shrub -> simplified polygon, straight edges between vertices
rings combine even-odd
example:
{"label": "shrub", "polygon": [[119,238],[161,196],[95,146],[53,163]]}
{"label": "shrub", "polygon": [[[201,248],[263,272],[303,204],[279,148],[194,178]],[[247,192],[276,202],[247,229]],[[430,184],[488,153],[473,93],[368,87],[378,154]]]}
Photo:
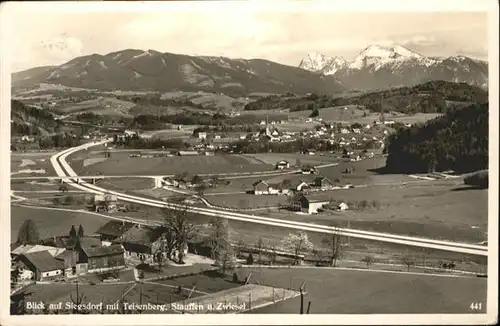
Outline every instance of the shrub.
{"label": "shrub", "polygon": [[239,281],[237,273],[235,273],[237,272],[233,273],[232,280],[234,283],[238,283]]}
{"label": "shrub", "polygon": [[467,185],[474,186],[480,188],[488,188],[488,170],[483,170],[469,175],[464,178],[464,183]]}
{"label": "shrub", "polygon": [[246,263],[248,265],[253,265],[254,261],[254,259],[252,254],[251,252],[247,258]]}

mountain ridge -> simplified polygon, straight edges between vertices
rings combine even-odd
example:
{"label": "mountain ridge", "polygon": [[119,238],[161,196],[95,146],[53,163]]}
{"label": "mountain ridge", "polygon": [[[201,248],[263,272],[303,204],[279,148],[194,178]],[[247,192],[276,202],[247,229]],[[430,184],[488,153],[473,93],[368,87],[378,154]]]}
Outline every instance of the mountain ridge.
{"label": "mountain ridge", "polygon": [[106,90],[127,90],[184,91],[204,91],[242,95],[256,92],[275,93],[294,92],[298,93],[319,92],[329,94],[339,93],[348,90],[332,76],[323,76],[295,67],[285,65],[262,59],[231,59],[226,57],[208,56],[193,56],[166,52],[162,53],[154,50],[125,49],[120,51],[111,52],[105,55],[95,54],[78,57],[58,66],[41,69],[24,71],[13,74],[13,87],[22,87],[42,83],[60,84],[65,86]]}
{"label": "mountain ridge", "polygon": [[[463,82],[484,88],[488,88],[488,62],[470,58],[462,55],[446,57],[437,57],[425,56],[406,47],[397,44],[392,46],[376,45],[370,45],[361,50],[351,61],[347,61],[339,68],[335,66],[331,70],[330,61],[324,61],[313,62],[308,54],[300,63],[299,67],[319,74],[333,76],[346,86],[362,90],[400,86],[410,86],[433,80],[444,80],[454,82]],[[318,52],[317,57],[323,56],[334,59]],[[307,59],[309,60],[308,65],[302,63]]]}

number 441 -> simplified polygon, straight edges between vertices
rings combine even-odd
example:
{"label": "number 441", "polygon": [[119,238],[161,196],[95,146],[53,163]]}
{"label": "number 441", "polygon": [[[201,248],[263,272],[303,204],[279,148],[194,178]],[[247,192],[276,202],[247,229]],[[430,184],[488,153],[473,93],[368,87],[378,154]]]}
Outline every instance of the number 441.
{"label": "number 441", "polygon": [[478,302],[480,303],[476,302],[475,302],[471,303],[471,304],[469,308],[472,310],[482,310],[482,303]]}

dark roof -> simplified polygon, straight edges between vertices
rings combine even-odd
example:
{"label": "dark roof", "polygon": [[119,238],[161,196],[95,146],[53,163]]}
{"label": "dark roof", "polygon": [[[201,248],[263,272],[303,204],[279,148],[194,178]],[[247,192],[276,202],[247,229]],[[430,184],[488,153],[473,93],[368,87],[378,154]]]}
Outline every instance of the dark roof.
{"label": "dark roof", "polygon": [[72,250],[66,250],[56,256],[55,257],[56,260],[65,260],[66,258],[76,254],[76,252]]}
{"label": "dark roof", "polygon": [[98,234],[107,235],[118,237],[134,226],[134,224],[130,222],[113,221],[109,221],[99,229],[95,232]]}
{"label": "dark roof", "polygon": [[78,240],[81,247],[92,248],[100,248],[101,246],[101,242],[99,238],[88,237],[84,237]]}
{"label": "dark roof", "polygon": [[37,269],[41,272],[51,271],[61,269],[63,268],[62,264],[58,261],[47,251],[39,251],[41,252],[28,253],[22,255]]}
{"label": "dark roof", "polygon": [[138,227],[136,226],[126,231],[123,235],[122,242],[132,244],[138,244],[142,245],[149,246],[161,235],[153,229],[146,227]]}
{"label": "dark roof", "polygon": [[102,247],[82,247],[82,249],[87,256],[90,257],[110,256],[111,255],[122,254],[124,251],[122,246],[118,244],[113,244],[113,245]]}
{"label": "dark roof", "polygon": [[[42,240],[41,242],[43,245],[52,246],[60,248],[73,248],[76,243],[76,238],[71,238],[68,236],[59,236],[55,237],[50,237]],[[94,237],[85,236],[78,240],[83,243],[89,246],[101,246],[100,238]]]}
{"label": "dark roof", "polygon": [[261,183],[265,184],[266,186],[268,185],[267,182],[266,182],[262,180],[259,180],[257,181],[252,184],[254,187]]}

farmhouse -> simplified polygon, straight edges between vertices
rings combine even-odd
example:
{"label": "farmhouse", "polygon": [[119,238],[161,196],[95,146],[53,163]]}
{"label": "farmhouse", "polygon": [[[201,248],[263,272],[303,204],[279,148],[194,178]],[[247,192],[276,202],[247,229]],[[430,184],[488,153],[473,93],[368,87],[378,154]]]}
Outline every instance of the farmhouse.
{"label": "farmhouse", "polygon": [[277,194],[280,192],[279,188],[276,188],[273,186],[264,181],[260,180],[253,184],[253,193],[256,195],[262,195]]}
{"label": "farmhouse", "polygon": [[322,208],[322,207],[330,202],[329,200],[319,199],[315,199],[314,197],[310,197],[300,193],[295,196],[292,201],[297,209],[300,209],[300,211],[309,214],[314,214],[318,212],[318,209]]}
{"label": "farmhouse", "polygon": [[290,189],[295,192],[298,192],[306,190],[311,188],[310,187],[309,184],[302,180],[295,180],[290,182]]}
{"label": "farmhouse", "polygon": [[348,209],[348,205],[345,203],[344,202],[340,203],[337,207],[337,210],[342,211],[346,210]]}
{"label": "farmhouse", "polygon": [[124,233],[122,237],[121,243],[124,249],[127,256],[131,256],[133,255],[144,261],[150,260],[152,257],[152,245],[160,236],[159,232],[154,229],[148,227],[144,227],[136,225]]}
{"label": "farmhouse", "polygon": [[207,133],[205,132],[199,132],[198,135],[198,139],[207,139]]}
{"label": "farmhouse", "polygon": [[113,211],[116,210],[117,204],[117,196],[115,195],[107,194],[105,195],[97,194],[94,196],[94,200],[93,207],[95,212],[109,211]]}
{"label": "farmhouse", "polygon": [[103,225],[103,226],[95,232],[99,234],[101,242],[103,246],[107,246],[111,245],[113,241],[120,240],[123,234],[135,225],[129,222],[119,221],[112,220]]}
{"label": "farmhouse", "polygon": [[328,178],[324,177],[316,177],[313,182],[313,186],[322,189],[320,190],[325,190],[332,189],[334,185]]}
{"label": "farmhouse", "polygon": [[50,278],[53,278],[62,275],[62,269],[65,267],[57,260],[47,251],[40,251],[38,252],[22,254],[19,258],[19,264],[22,269],[26,269],[30,270],[33,274],[34,280],[39,281]]}
{"label": "farmhouse", "polygon": [[288,161],[282,160],[276,163],[276,169],[285,169],[290,168],[290,163]]}
{"label": "farmhouse", "polygon": [[118,269],[125,266],[124,255],[124,251],[122,246],[118,244],[114,244],[106,247],[98,247],[80,246],[78,249],[78,263],[76,269],[77,274],[84,273],[102,272],[114,269]]}

